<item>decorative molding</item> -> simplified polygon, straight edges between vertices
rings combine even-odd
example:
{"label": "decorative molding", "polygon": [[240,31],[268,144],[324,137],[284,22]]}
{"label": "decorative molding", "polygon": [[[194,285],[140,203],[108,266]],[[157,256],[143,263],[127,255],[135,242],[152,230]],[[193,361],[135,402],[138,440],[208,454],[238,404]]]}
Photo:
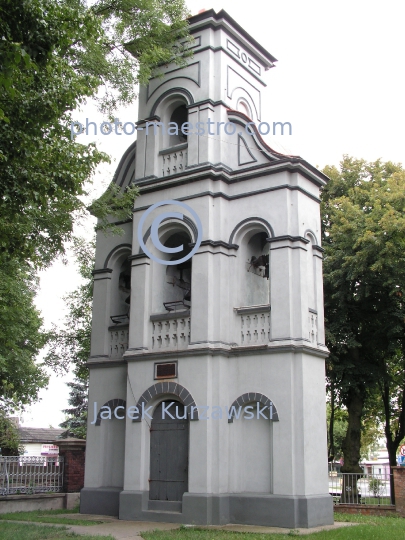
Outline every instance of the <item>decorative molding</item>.
{"label": "decorative molding", "polygon": [[[227,13],[223,10],[216,13],[214,9],[209,9],[209,10],[191,17],[189,20],[190,32],[192,34],[199,32],[206,28],[216,31],[222,31],[242,47],[246,47],[246,43],[256,50],[260,54],[264,57],[260,59],[256,52],[257,60],[263,62],[263,58],[268,62],[268,68],[273,67],[273,63],[278,60],[272,55],[259,43]],[[229,28],[221,21],[226,21],[230,27],[246,40],[245,44],[234,34],[230,32]],[[194,30],[193,25],[200,23]]]}
{"label": "decorative molding", "polygon": [[258,75],[260,76],[261,74],[261,69],[259,65],[255,62],[253,61],[251,57],[246,55],[246,53],[244,53],[240,54],[240,48],[227,38],[227,49],[232,53],[239,59],[237,60],[241,59],[244,64],[248,63],[248,67]]}
{"label": "decorative molding", "polygon": [[233,240],[234,240],[235,235],[240,228],[244,225],[250,222],[252,223],[252,224],[256,222],[260,223],[265,226],[269,234],[273,237],[274,237],[274,231],[272,227],[269,222],[264,219],[259,217],[254,216],[245,219],[241,221],[236,225],[231,233],[229,240],[229,244],[234,244]]}
{"label": "decorative molding", "polygon": [[[158,382],[147,389],[141,396],[136,405],[136,406],[140,412],[142,409],[142,404],[144,409],[147,407],[151,400],[161,395],[167,394],[171,394],[178,398],[183,405],[188,407],[196,407],[196,403],[188,390],[184,387],[177,383],[171,382]],[[190,409],[188,409],[188,415],[190,420],[198,420],[198,408],[196,414],[195,413],[191,419]],[[138,419],[133,419],[133,422],[141,422],[141,415]]]}
{"label": "decorative molding", "polygon": [[228,39],[227,40],[227,49],[233,53],[237,58],[240,58],[240,49],[232,42]]}
{"label": "decorative molding", "polygon": [[[228,65],[227,68],[227,97],[232,100],[232,97],[236,89],[241,88],[249,96],[253,105],[255,109],[256,117],[260,123],[261,117],[261,93],[259,89],[254,87],[251,82],[250,82]],[[256,98],[252,97],[251,92],[253,95],[253,89],[256,93]]]}
{"label": "decorative molding", "polygon": [[[129,158],[132,151],[134,155],[130,158],[124,171],[122,177],[121,181],[119,185],[121,187],[124,185],[127,174],[128,174],[129,168],[135,164],[136,154],[136,141],[134,141],[128,148],[125,152],[120,161],[114,175],[112,182],[117,183],[118,178],[125,164],[127,159]],[[132,177],[134,174],[134,172],[129,181],[130,184]]]}
{"label": "decorative molding", "polygon": [[251,314],[259,313],[272,310],[271,309],[271,305],[269,304],[265,304],[267,305],[262,305],[246,306],[234,308],[234,310],[238,315]]}
{"label": "decorative molding", "polygon": [[130,253],[132,252],[132,244],[124,243],[126,244],[120,244],[114,247],[108,254],[105,260],[104,264],[104,268],[108,268],[108,264],[110,261],[110,260],[115,252],[121,249],[127,249],[131,252]]}
{"label": "decorative molding", "polygon": [[321,350],[309,345],[309,340],[302,338],[295,340],[303,342],[297,345],[292,338],[280,338],[280,341],[290,341],[290,343],[277,345],[278,338],[270,340],[271,345],[267,344],[263,344],[247,346],[241,346],[236,344],[232,344],[228,347],[207,347],[189,348],[182,350],[175,350],[169,351],[161,350],[158,352],[148,351],[132,354],[128,350],[124,358],[128,363],[154,360],[173,359],[177,359],[181,357],[187,357],[199,355],[204,356],[223,356],[229,358],[236,358],[242,356],[248,356],[252,354],[260,354],[269,355],[283,353],[303,353],[307,352],[314,356],[324,359],[329,356],[329,351]]}
{"label": "decorative molding", "polygon": [[310,242],[309,240],[305,238],[300,236],[283,235],[276,237],[268,238],[265,240],[269,243],[271,243],[283,241],[298,242],[302,242],[305,244],[309,244]]}
{"label": "decorative molding", "polygon": [[104,407],[108,407],[112,410],[116,408],[118,406],[122,406],[126,409],[126,401],[122,399],[118,398],[116,398],[108,401],[101,407],[100,407],[95,424],[95,426],[100,426],[102,418],[101,417],[101,409]]}
{"label": "decorative molding", "polygon": [[[188,64],[186,66],[182,66],[163,72],[163,77],[156,77],[152,78],[147,86],[147,97],[146,101],[148,102],[155,93],[165,84],[175,79],[177,81],[180,79],[184,79],[189,80],[193,82],[199,87],[201,87],[201,65],[200,61],[196,61]],[[151,93],[149,93],[153,82],[157,82],[157,85]],[[196,73],[192,73],[192,66],[196,66]],[[151,116],[155,111],[157,109],[152,109]],[[177,72],[177,75],[171,76],[170,75]],[[183,74],[179,74],[178,72],[183,72]]]}
{"label": "decorative molding", "polygon": [[93,276],[100,274],[107,273],[112,273],[113,271],[112,269],[108,268],[103,268],[101,269],[93,270],[92,273]]}
{"label": "decorative molding", "polygon": [[188,143],[181,143],[181,144],[173,146],[169,148],[159,151],[159,155],[163,155],[170,154],[177,151],[184,150],[188,148]]}
{"label": "decorative molding", "polygon": [[242,68],[248,75],[252,77],[260,83],[263,87],[267,87],[267,85],[260,76],[257,75],[251,66],[244,64],[241,60],[237,58],[225,48],[221,46],[216,46],[208,45],[200,48],[199,50],[195,51],[194,55],[207,51],[211,51],[215,53],[222,52],[232,60],[238,64],[238,68]]}
{"label": "decorative molding", "polygon": [[325,249],[318,245],[312,245],[312,249],[321,253],[324,253]]}
{"label": "decorative molding", "polygon": [[253,402],[260,403],[266,407],[269,407],[270,416],[269,420],[274,421],[279,421],[279,418],[277,410],[274,404],[266,395],[259,393],[254,392],[250,392],[244,394],[240,396],[234,401],[228,411],[232,411],[231,416],[228,420],[228,423],[233,423],[233,419],[235,415],[235,407],[243,407],[248,404]]}
{"label": "decorative molding", "polygon": [[190,315],[190,310],[184,310],[186,311],[172,312],[168,312],[157,314],[151,314],[150,317],[150,321],[154,322],[157,321],[164,321],[169,320],[176,319],[180,316],[185,317],[189,317]]}
{"label": "decorative molding", "polygon": [[134,255],[129,256],[128,259],[130,261],[146,258],[149,258],[143,251],[142,252]]}
{"label": "decorative molding", "polygon": [[[194,222],[187,216],[183,214],[183,219],[179,220],[189,226],[195,238],[199,237],[198,236],[198,231],[196,226]],[[146,243],[150,236],[151,232],[151,225],[145,233],[142,241],[146,244]],[[143,251],[142,247],[139,247],[138,255],[133,255],[130,260],[141,256],[145,255]],[[171,220],[175,220],[177,218],[166,218],[161,221],[161,224]],[[141,209],[144,210],[150,207],[145,207]],[[180,198],[177,200],[181,200]]]}
{"label": "decorative molding", "polygon": [[194,98],[190,91],[184,88],[178,87],[174,87],[162,93],[157,99],[154,103],[151,109],[150,116],[154,116],[156,112],[157,108],[162,101],[171,95],[181,94],[185,97],[188,102],[188,106],[194,103]]}
{"label": "decorative molding", "polygon": [[[203,240],[200,245],[202,246],[221,247],[228,249],[238,250],[239,248],[240,247],[236,244],[231,244],[221,240],[217,241],[215,241],[207,239],[208,240]],[[196,243],[191,243],[190,242],[189,247],[194,247]]]}
{"label": "decorative molding", "polygon": [[[257,162],[257,160],[252,153],[249,148],[245,140],[239,132],[238,137],[238,165],[240,166],[250,164],[256,162]],[[246,155],[246,159],[241,158],[241,151],[245,153],[247,152],[251,159],[249,159]]]}

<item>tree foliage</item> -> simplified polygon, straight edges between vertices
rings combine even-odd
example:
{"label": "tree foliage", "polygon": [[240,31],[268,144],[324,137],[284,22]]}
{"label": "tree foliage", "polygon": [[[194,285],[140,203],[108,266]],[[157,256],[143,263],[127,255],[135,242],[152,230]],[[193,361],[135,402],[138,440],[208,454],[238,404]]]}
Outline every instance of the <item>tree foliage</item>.
{"label": "tree foliage", "polygon": [[323,171],[332,179],[322,193],[322,205],[323,245],[325,249],[324,270],[325,305],[325,318],[328,346],[331,352],[327,367],[329,385],[335,389],[339,401],[348,409],[348,427],[343,445],[344,472],[361,472],[359,467],[361,436],[361,420],[367,400],[373,399],[376,391],[393,381],[395,360],[404,348],[405,308],[402,301],[405,272],[405,216],[405,172],[400,165],[378,160],[372,163],[344,156],[339,169],[327,166]]}
{"label": "tree foliage", "polygon": [[85,209],[81,198],[85,193],[84,183],[89,180],[100,162],[109,159],[92,144],[83,145],[71,140],[70,129],[73,111],[91,97],[98,97],[101,109],[110,113],[119,104],[130,104],[135,98],[136,82],[145,83],[158,63],[169,61],[174,55],[174,61],[183,62],[182,48],[176,47],[177,40],[188,33],[183,0],[128,0],[98,1],[89,8],[83,0],[0,0],[1,60],[3,67],[0,73],[0,106],[3,116],[0,126],[0,252],[3,259],[16,258],[41,266],[48,264],[63,248],[64,242],[71,237],[75,213]]}
{"label": "tree foliage", "polygon": [[33,304],[37,282],[31,269],[15,261],[11,261],[0,265],[0,406],[4,412],[30,403],[37,395],[39,390],[47,385],[48,381],[44,366],[35,362],[35,357],[46,342],[47,336],[41,329],[42,320],[38,311]]}
{"label": "tree foliage", "polygon": [[[26,404],[36,398],[39,389],[45,385],[47,379],[41,366],[35,364],[34,358],[45,342],[38,313],[33,306],[35,287],[34,270],[48,266],[58,254],[64,253],[65,243],[72,239],[74,221],[86,211],[84,200],[87,185],[99,164],[110,159],[92,144],[84,145],[72,140],[70,130],[74,111],[91,99],[97,100],[102,111],[111,115],[117,105],[130,103],[135,99],[137,82],[146,83],[156,66],[171,60],[180,64],[184,63],[188,47],[186,11],[183,0],[97,0],[90,6],[83,0],[0,0],[0,299],[1,326],[0,343],[0,396],[5,403]],[[112,187],[93,209],[103,229],[111,227],[108,215],[117,217],[128,214],[128,204],[136,195],[135,187],[123,192]]]}
{"label": "tree foliage", "polygon": [[67,430],[63,433],[63,437],[72,436],[85,439],[87,418],[88,370],[86,364],[90,355],[93,285],[92,271],[94,267],[95,242],[88,243],[83,239],[75,238],[73,249],[78,267],[79,273],[83,280],[82,284],[75,290],[65,297],[68,310],[64,329],[54,329],[51,335],[50,348],[46,358],[48,364],[59,366],[73,366],[74,382],[67,383],[70,389],[69,407],[63,411],[67,416],[66,420],[59,426]]}
{"label": "tree foliage", "polygon": [[18,429],[12,420],[6,416],[4,411],[0,410],[0,452],[2,456],[16,456],[20,455],[24,453],[24,446],[22,445]]}

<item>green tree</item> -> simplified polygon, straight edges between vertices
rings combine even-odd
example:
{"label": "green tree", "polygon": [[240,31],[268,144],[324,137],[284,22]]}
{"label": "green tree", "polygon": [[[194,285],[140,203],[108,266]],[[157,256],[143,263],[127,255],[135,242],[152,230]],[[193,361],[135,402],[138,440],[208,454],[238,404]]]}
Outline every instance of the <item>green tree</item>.
{"label": "green tree", "polygon": [[59,330],[55,328],[51,334],[50,347],[46,359],[46,363],[55,365],[73,366],[74,381],[67,384],[70,389],[69,402],[70,407],[63,411],[68,417],[59,426],[67,430],[61,435],[65,437],[72,436],[85,439],[87,425],[88,381],[89,374],[86,364],[90,355],[91,326],[92,318],[93,281],[92,272],[94,268],[95,242],[87,242],[81,238],[74,238],[73,250],[78,267],[79,273],[83,280],[82,284],[75,290],[65,297],[65,301],[68,308],[68,312],[65,322],[65,328]]}
{"label": "green tree", "polygon": [[[136,96],[136,84],[146,82],[155,67],[172,59],[179,64],[184,63],[187,52],[187,15],[183,0],[98,0],[89,7],[84,0],[0,0],[0,271],[1,281],[0,308],[5,324],[0,331],[0,399],[8,403],[26,404],[33,400],[47,379],[42,367],[33,361],[46,340],[34,304],[34,270],[49,265],[57,255],[64,252],[65,243],[71,239],[75,219],[87,211],[83,199],[86,194],[86,186],[98,165],[108,160],[108,155],[98,151],[94,144],[82,145],[72,139],[70,129],[74,111],[90,98],[98,100],[101,110],[112,115],[115,105],[132,103]],[[95,205],[94,212],[100,219],[100,227],[108,228],[108,215],[119,216],[128,211],[127,202],[135,197],[136,188],[131,187],[124,194],[112,187],[102,202]],[[15,299],[14,313],[9,313]],[[180,38],[185,45],[177,45]]]}
{"label": "green tree", "polygon": [[328,438],[328,461],[332,462],[340,459],[343,454],[342,449],[342,445],[347,429],[348,422],[347,421],[347,411],[341,408],[335,406],[333,411],[330,403],[327,403],[327,416]]}
{"label": "green tree", "polygon": [[17,427],[11,419],[7,417],[4,411],[0,410],[0,454],[3,456],[16,456],[24,454],[24,446],[22,445],[18,429]]}
{"label": "green tree", "polygon": [[175,44],[188,33],[183,0],[127,0],[99,1],[89,8],[83,0],[0,0],[1,60],[4,65],[0,79],[0,106],[7,121],[0,121],[0,253],[3,259],[16,258],[41,266],[48,264],[63,248],[64,242],[70,239],[75,215],[84,209],[82,198],[85,192],[84,185],[91,177],[99,163],[109,159],[91,144],[81,145],[71,139],[70,127],[73,111],[91,97],[99,99],[101,109],[111,114],[117,104],[129,104],[136,98],[136,82],[145,83],[157,64],[170,61],[184,62],[184,48]]}
{"label": "green tree", "polygon": [[35,363],[35,358],[46,342],[47,338],[46,334],[41,330],[42,320],[38,311],[33,304],[37,282],[31,268],[16,261],[9,261],[0,265],[0,409],[9,412],[13,409],[26,405],[36,398],[39,390],[47,385],[48,379],[43,364]]}
{"label": "green tree", "polygon": [[392,376],[393,359],[403,347],[405,314],[402,299],[405,269],[404,261],[405,223],[404,219],[405,197],[405,173],[401,166],[388,162],[383,164],[380,160],[370,163],[345,156],[339,169],[327,166],[323,171],[332,179],[322,193],[323,245],[325,249],[324,272],[325,300],[325,316],[328,346],[331,352],[328,362],[328,379],[335,388],[340,402],[348,409],[348,427],[343,444],[344,462],[343,472],[362,473],[359,465],[361,442],[361,420],[367,400],[372,397],[382,381],[390,380]]}

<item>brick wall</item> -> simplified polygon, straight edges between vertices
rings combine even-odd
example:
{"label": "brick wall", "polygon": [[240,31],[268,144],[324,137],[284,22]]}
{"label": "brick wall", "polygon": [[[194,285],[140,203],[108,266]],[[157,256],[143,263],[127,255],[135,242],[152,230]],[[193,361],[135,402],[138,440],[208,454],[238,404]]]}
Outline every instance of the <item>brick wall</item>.
{"label": "brick wall", "polygon": [[396,514],[396,506],[384,506],[386,507],[375,505],[360,505],[340,504],[334,506],[334,512],[341,513],[354,514],[371,515],[384,516],[388,516]]}
{"label": "brick wall", "polygon": [[64,467],[63,490],[67,493],[72,493],[79,492],[84,486],[85,453],[85,449],[86,441],[78,439],[69,438],[62,440],[58,440],[59,452],[61,456],[64,456]]}
{"label": "brick wall", "polygon": [[393,475],[394,478],[395,494],[396,511],[403,517],[405,517],[405,467],[392,467]]}

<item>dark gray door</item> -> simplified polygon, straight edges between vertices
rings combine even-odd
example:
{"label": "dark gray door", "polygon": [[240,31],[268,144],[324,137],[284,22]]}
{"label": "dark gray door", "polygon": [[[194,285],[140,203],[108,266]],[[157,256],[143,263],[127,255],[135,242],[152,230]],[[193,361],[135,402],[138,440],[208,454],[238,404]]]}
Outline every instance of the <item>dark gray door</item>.
{"label": "dark gray door", "polygon": [[[162,403],[157,407],[154,413],[151,426],[150,441],[150,487],[149,500],[181,501],[183,493],[188,491],[188,459],[189,437],[189,423],[187,419],[178,419],[184,416],[184,406],[177,401],[169,410],[174,419],[170,418],[167,414],[162,419]],[[166,401],[166,407],[171,401]],[[178,409],[176,416],[176,405]]]}

